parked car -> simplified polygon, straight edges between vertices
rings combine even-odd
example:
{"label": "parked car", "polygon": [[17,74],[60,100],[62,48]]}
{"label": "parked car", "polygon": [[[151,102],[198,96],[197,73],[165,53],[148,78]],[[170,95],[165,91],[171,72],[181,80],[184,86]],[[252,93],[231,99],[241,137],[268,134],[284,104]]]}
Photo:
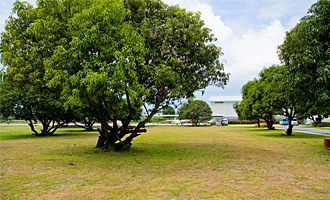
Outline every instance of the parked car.
{"label": "parked car", "polygon": [[282,119],[280,121],[280,125],[288,125],[289,121],[287,118]]}
{"label": "parked car", "polygon": [[172,123],[177,125],[181,125],[181,121],[179,120],[173,120]]}
{"label": "parked car", "polygon": [[228,126],[228,119],[223,119],[222,122],[222,126]]}
{"label": "parked car", "polygon": [[292,125],[297,126],[298,126],[298,119],[297,118],[293,118],[292,121]]}
{"label": "parked car", "polygon": [[[280,125],[288,125],[289,124],[289,120],[286,118],[280,120]],[[298,122],[297,118],[293,118],[292,121],[292,125],[296,126],[297,124],[298,126]]]}

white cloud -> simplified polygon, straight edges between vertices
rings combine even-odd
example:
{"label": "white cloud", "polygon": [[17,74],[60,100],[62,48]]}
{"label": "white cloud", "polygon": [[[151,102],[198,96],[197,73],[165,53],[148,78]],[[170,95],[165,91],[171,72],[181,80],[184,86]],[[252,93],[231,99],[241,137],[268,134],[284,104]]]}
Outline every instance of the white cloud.
{"label": "white cloud", "polygon": [[[212,29],[214,34],[218,38],[217,45],[221,46],[224,53],[224,56],[220,59],[226,59],[228,64],[225,64],[225,71],[231,73],[230,82],[225,90],[210,88],[207,90],[205,99],[210,95],[222,95],[222,93],[232,94],[234,92],[229,90],[235,90],[236,96],[240,91],[241,87],[248,81],[256,77],[263,67],[268,67],[274,64],[280,64],[277,54],[277,46],[283,43],[286,29],[283,26],[280,20],[275,19],[268,24],[257,30],[250,29],[248,30],[242,30],[235,32],[230,28],[230,24],[226,24],[221,20],[221,16],[217,16],[212,12],[212,7],[206,4],[200,3],[196,0],[190,1],[189,4],[184,0],[176,0],[175,3],[180,5],[180,6],[192,11],[199,11],[202,13],[201,17],[205,22],[206,26]],[[165,0],[166,3],[175,2],[171,0]],[[215,90],[219,92],[219,94],[215,94]],[[275,18],[275,13],[271,16]],[[211,94],[207,94],[209,90]],[[200,98],[200,94],[196,96]]]}
{"label": "white cloud", "polygon": [[[201,18],[205,21],[206,27],[211,28],[218,40],[215,44],[221,47],[224,54],[221,60],[226,59],[225,71],[231,73],[230,82],[225,90],[217,89],[213,87],[208,88],[207,92],[203,98],[207,100],[207,96],[214,95],[239,95],[241,87],[248,81],[257,76],[260,71],[264,66],[268,66],[279,63],[277,53],[277,46],[283,43],[285,33],[289,28],[293,28],[301,17],[301,12],[306,14],[306,8],[310,6],[315,0],[308,0],[308,4],[303,0],[292,0],[274,1],[273,6],[267,6],[273,3],[270,1],[260,1],[256,0],[238,1],[228,1],[226,9],[222,7],[212,7],[208,2],[218,5],[219,3],[213,0],[162,0],[166,3],[172,5],[177,5],[190,11],[201,11]],[[15,0],[0,0],[0,5],[7,7],[2,9],[7,12],[1,12],[1,16],[5,16],[2,20],[0,29],[3,31],[4,23],[4,19],[8,17],[12,6]],[[222,13],[215,14],[214,11],[222,11],[226,12],[226,24],[220,15]],[[284,29],[282,20],[284,15],[289,16]],[[304,8],[297,9],[303,11],[293,14],[289,13],[297,10],[296,6],[300,6]],[[250,17],[252,16],[257,17],[263,24]],[[35,0],[27,0],[31,2],[35,5]],[[249,7],[242,7],[241,4],[243,5]]]}
{"label": "white cloud", "polygon": [[291,10],[291,9],[294,5],[295,4],[285,1],[283,1],[271,6],[265,6],[260,9],[258,14],[257,17],[261,19],[268,19],[272,20],[277,19],[281,17]]}
{"label": "white cloud", "polygon": [[295,27],[300,20],[301,18],[301,16],[294,16],[292,17],[291,17],[288,23],[288,27],[291,29]]}
{"label": "white cloud", "polygon": [[201,12],[201,17],[204,21],[206,26],[207,27],[212,29],[212,34],[213,32],[220,42],[225,40],[229,38],[232,34],[232,30],[221,21],[221,17],[219,16],[215,16],[212,10],[211,6],[205,3],[200,3],[199,1],[195,0],[188,1],[182,0],[164,0],[164,2],[170,5],[177,5],[177,4],[182,8],[184,8],[189,11],[197,12],[197,11]]}
{"label": "white cloud", "polygon": [[267,67],[273,64],[279,63],[277,55],[277,46],[282,43],[285,35],[285,30],[279,20],[275,20],[269,25],[260,30],[250,30],[245,34],[240,37],[236,37],[226,43],[224,49],[228,61],[228,70],[233,74],[238,74],[241,76],[251,76],[251,74],[257,75],[261,68],[265,66]]}

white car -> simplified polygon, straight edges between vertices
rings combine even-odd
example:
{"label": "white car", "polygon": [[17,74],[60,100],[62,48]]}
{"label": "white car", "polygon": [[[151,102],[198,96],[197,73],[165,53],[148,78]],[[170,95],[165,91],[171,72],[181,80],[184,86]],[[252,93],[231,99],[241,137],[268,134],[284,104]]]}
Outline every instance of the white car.
{"label": "white car", "polygon": [[173,120],[172,123],[177,125],[181,125],[181,121],[179,120]]}
{"label": "white car", "polygon": [[293,118],[291,123],[292,123],[293,126],[298,126],[298,119],[297,118]]}
{"label": "white car", "polygon": [[221,124],[223,125],[221,126],[228,126],[228,119],[223,119]]}

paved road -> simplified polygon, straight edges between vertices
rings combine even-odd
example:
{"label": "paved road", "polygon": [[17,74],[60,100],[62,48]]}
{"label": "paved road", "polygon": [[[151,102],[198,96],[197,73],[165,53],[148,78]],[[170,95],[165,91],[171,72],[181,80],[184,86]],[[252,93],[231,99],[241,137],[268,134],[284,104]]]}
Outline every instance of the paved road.
{"label": "paved road", "polygon": [[[330,128],[327,130],[328,129],[313,128],[308,127],[308,128],[302,125],[298,126],[294,126],[293,131],[295,132],[299,132],[311,134],[327,136],[330,136]],[[275,129],[287,129],[287,126],[279,125],[273,125],[277,128]]]}

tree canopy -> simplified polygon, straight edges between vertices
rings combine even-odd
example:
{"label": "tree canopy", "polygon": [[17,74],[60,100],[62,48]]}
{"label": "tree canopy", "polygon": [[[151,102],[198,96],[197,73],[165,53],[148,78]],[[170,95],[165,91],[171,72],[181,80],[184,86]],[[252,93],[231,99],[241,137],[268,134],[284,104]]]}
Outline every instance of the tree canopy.
{"label": "tree canopy", "polygon": [[258,119],[263,119],[267,123],[268,129],[273,129],[273,125],[275,120],[274,116],[283,113],[282,108],[282,95],[278,88],[281,83],[277,82],[276,75],[277,77],[277,70],[279,66],[271,66],[270,68],[266,68],[262,70],[259,74],[260,78],[249,82],[242,87],[243,100],[238,107],[240,118],[251,119],[251,120]]}
{"label": "tree canopy", "polygon": [[283,44],[279,46],[279,56],[282,62],[287,66],[288,76],[291,85],[296,89],[300,91],[299,98],[300,113],[313,118],[314,115],[318,115],[319,121],[325,116],[330,115],[330,41],[330,0],[319,0],[318,2],[312,5],[308,12],[307,16],[303,17],[300,21],[292,30],[287,32],[285,40]]}
{"label": "tree canopy", "polygon": [[[130,146],[133,139],[141,132],[145,132],[144,125],[156,113],[178,99],[191,97],[196,90],[204,89],[208,85],[224,86],[229,78],[219,60],[222,53],[220,48],[211,43],[216,39],[200,18],[200,13],[189,12],[176,6],[169,6],[158,0],[128,1],[114,0],[99,0],[95,1],[85,0],[78,1],[64,0],[39,0],[36,9],[26,3],[15,3],[16,15],[12,14],[13,21],[23,21],[17,29],[17,37],[12,39],[9,29],[12,23],[7,23],[6,32],[2,33],[2,42],[1,61],[7,68],[8,74],[30,80],[32,85],[38,85],[40,80],[45,87],[60,90],[65,98],[67,106],[86,109],[101,122],[100,136],[97,146],[105,148],[112,147],[116,149],[121,149]],[[146,108],[148,117],[133,128],[128,125],[141,107]],[[11,47],[19,44],[21,50],[13,54]],[[34,79],[26,78],[33,75]],[[153,107],[150,111],[146,107]]]}
{"label": "tree canopy", "polygon": [[203,120],[207,120],[211,119],[212,111],[209,105],[205,102],[201,100],[195,100],[185,104],[179,108],[178,113],[179,115],[179,119],[189,119],[191,120],[193,125],[198,126],[201,121]]}
{"label": "tree canopy", "polygon": [[[61,90],[47,86],[47,82],[44,78],[46,71],[44,61],[50,58],[54,49],[57,40],[63,36],[59,35],[46,35],[42,25],[38,33],[33,31],[36,27],[37,22],[41,22],[40,16],[44,15],[39,10],[26,3],[19,2],[15,2],[11,15],[6,23],[5,30],[7,31],[1,33],[0,53],[1,57],[1,63],[6,67],[3,69],[3,79],[1,79],[1,98],[0,109],[3,117],[15,116],[17,118],[23,119],[28,121],[32,131],[37,135],[53,135],[58,128],[68,121],[71,115],[70,110],[65,110],[63,105],[65,100],[61,94]],[[39,133],[36,129],[34,125],[38,121],[44,126]],[[43,20],[42,23],[50,24],[50,21]]]}
{"label": "tree canopy", "polygon": [[165,115],[175,115],[175,109],[173,107],[169,106],[165,107],[162,111],[162,114]]}

